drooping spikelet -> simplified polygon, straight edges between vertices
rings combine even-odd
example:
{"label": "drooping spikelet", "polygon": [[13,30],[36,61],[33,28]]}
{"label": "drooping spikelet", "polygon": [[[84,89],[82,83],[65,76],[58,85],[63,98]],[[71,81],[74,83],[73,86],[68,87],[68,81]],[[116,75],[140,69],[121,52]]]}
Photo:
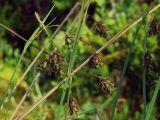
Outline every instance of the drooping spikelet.
{"label": "drooping spikelet", "polygon": [[103,77],[99,76],[97,76],[97,81],[102,90],[109,91],[107,92],[113,93],[115,91],[115,87],[113,83],[110,83],[112,82]]}
{"label": "drooping spikelet", "polygon": [[96,22],[94,27],[96,31],[99,35],[100,37],[107,38],[107,36],[106,32],[110,31],[109,30],[102,22]]}
{"label": "drooping spikelet", "polygon": [[60,55],[54,51],[53,53],[49,55],[49,58],[44,60],[38,64],[37,69],[38,71],[43,72],[46,70],[46,71],[51,72],[57,79],[57,77],[61,78],[63,74],[62,69],[62,64],[61,66],[62,59]]}
{"label": "drooping spikelet", "polygon": [[96,53],[95,52],[90,60],[90,66],[97,69],[101,69],[100,68],[102,65],[102,61],[100,55]]}
{"label": "drooping spikelet", "polygon": [[151,55],[150,54],[148,50],[147,51],[144,56],[143,61],[143,65],[146,69],[153,70],[154,70],[156,66]]}
{"label": "drooping spikelet", "polygon": [[69,109],[70,115],[76,114],[78,112],[79,108],[78,101],[77,103],[76,97],[75,99],[72,95],[69,100]]}
{"label": "drooping spikelet", "polygon": [[159,21],[154,18],[151,23],[148,31],[148,37],[156,35],[159,35],[160,33],[160,23],[158,22]]}

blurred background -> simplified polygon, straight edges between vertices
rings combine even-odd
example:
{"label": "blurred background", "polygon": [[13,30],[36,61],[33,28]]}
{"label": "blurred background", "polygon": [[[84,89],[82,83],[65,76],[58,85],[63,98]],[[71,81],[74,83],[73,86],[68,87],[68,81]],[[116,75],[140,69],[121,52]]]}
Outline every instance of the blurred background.
{"label": "blurred background", "polygon": [[[0,0],[0,79],[0,101],[3,101],[4,94],[16,66],[18,60],[23,50],[26,41],[21,39],[14,34],[10,32],[2,26],[3,24],[28,40],[38,26],[39,24],[34,14],[37,12],[42,20],[54,4],[55,6],[52,12],[45,23],[46,25],[54,19],[48,29],[52,35],[53,33],[76,3],[79,0]],[[104,91],[101,86],[97,82],[97,76],[102,76],[111,82],[116,87],[120,79],[120,75],[124,65],[124,62],[131,44],[136,30],[136,25],[125,34],[116,42],[108,47],[100,54],[102,65],[100,69],[93,68],[89,65],[87,65],[74,75],[71,88],[72,90],[72,94],[77,100],[79,107],[79,113],[83,112],[74,119],[81,120],[95,120],[98,114],[101,120],[108,120],[111,115],[114,96],[110,91]],[[146,9],[150,6],[153,0],[91,0],[84,25],[81,32],[81,40],[78,45],[78,49],[74,69],[90,56],[95,51],[103,45],[117,33],[144,13]],[[80,10],[78,7],[65,23],[50,44],[51,45],[45,45],[50,38],[43,32],[36,38],[28,49],[17,71],[13,85],[15,85],[33,60],[41,48],[44,47],[46,52],[42,54],[36,63],[25,77],[22,83],[18,87],[10,102],[13,104],[6,104],[7,115],[3,110],[0,114],[0,117],[4,118],[10,116],[14,110],[27,89],[34,79],[38,72],[37,69],[38,64],[49,56],[47,53],[51,53],[54,47],[54,42],[58,45],[64,57],[68,63],[72,49],[64,43],[66,42],[58,43],[66,38],[66,30],[68,37],[75,37],[75,31],[77,19]],[[142,83],[143,63],[144,44],[145,32],[144,27],[141,27],[125,75],[124,81],[122,85],[122,91],[118,103],[115,116],[115,120],[140,120],[143,116],[143,100]],[[151,100],[160,69],[160,31],[158,34],[149,36],[147,48],[153,58],[155,65],[153,70],[146,73],[146,98],[148,104]],[[41,74],[36,83],[33,87],[19,111],[17,115],[21,115],[22,111],[26,110],[31,105],[57,84],[61,79],[55,77],[56,75],[49,71],[43,71]],[[26,117],[27,120],[42,120],[40,119],[51,120],[56,119],[57,111],[63,91],[66,88],[64,84],[39,107]],[[152,118],[154,120],[160,120],[160,110],[158,106],[160,106],[160,93],[157,99]],[[160,17],[160,10],[157,10],[147,18],[147,22],[148,30],[153,19],[156,19],[159,23]],[[103,23],[107,29],[104,36],[99,35],[94,29],[96,23]],[[67,70],[67,65],[64,61],[62,64],[63,76],[66,76]],[[64,117],[65,107],[67,96],[64,100],[63,108],[60,113]],[[80,4],[83,2],[80,0]]]}

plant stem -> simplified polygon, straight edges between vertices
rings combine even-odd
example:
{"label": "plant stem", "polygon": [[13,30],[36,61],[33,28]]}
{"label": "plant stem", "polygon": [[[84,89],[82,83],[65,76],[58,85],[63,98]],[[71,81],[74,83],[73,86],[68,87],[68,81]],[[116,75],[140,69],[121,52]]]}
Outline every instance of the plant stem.
{"label": "plant stem", "polygon": [[[69,78],[67,77],[65,78],[57,85],[46,93],[45,95],[32,105],[25,111],[24,112],[22,115],[20,120],[24,118],[26,116],[31,112],[40,104],[47,98],[55,92],[63,83],[67,82]],[[133,22],[127,26],[119,32],[110,40],[104,44],[101,48],[96,51],[96,53],[100,53],[102,51],[107,47],[118,40],[118,38],[119,38],[134,26],[142,20],[142,17],[140,17]],[[87,64],[92,56],[92,55],[86,60],[78,67],[70,74],[73,75],[76,73]],[[149,14],[153,13],[156,10],[160,7],[160,4],[159,4],[153,8],[149,11]]]}

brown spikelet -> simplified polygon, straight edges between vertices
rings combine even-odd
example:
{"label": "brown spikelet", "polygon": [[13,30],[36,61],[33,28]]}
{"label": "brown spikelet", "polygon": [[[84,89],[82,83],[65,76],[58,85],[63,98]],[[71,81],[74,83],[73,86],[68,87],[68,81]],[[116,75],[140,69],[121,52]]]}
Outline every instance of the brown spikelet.
{"label": "brown spikelet", "polygon": [[154,18],[151,23],[148,31],[148,37],[152,36],[157,35],[160,33],[160,23],[158,22],[159,21]]}
{"label": "brown spikelet", "polygon": [[44,72],[46,69],[48,72],[52,72],[57,79],[57,77],[61,78],[63,73],[62,70],[61,64],[62,60],[61,56],[57,53],[54,51],[53,53],[49,55],[49,58],[44,60],[37,65],[37,70],[41,72]]}
{"label": "brown spikelet", "polygon": [[98,33],[100,37],[107,38],[106,32],[110,31],[109,30],[102,22],[96,22],[94,27],[97,33]]}
{"label": "brown spikelet", "polygon": [[89,46],[91,44],[85,40],[81,37],[80,36],[80,41],[85,45]]}
{"label": "brown spikelet", "polygon": [[61,78],[63,73],[62,70],[62,64],[61,66],[62,59],[60,55],[58,53],[54,52],[49,56],[49,58],[48,69],[52,71],[50,72],[53,72],[55,76],[56,77],[60,77]]}
{"label": "brown spikelet", "polygon": [[154,70],[155,68],[155,64],[152,57],[149,52],[148,49],[144,56],[143,61],[143,66],[147,69]]}
{"label": "brown spikelet", "polygon": [[70,115],[76,114],[78,112],[79,108],[78,101],[77,103],[76,97],[75,99],[72,95],[69,100],[69,105]]}
{"label": "brown spikelet", "polygon": [[102,65],[102,61],[100,55],[96,53],[95,52],[90,60],[90,66],[97,69],[101,69],[100,68]]}
{"label": "brown spikelet", "polygon": [[108,80],[103,77],[99,76],[97,76],[97,80],[98,84],[101,88],[101,89],[109,92],[112,93],[115,91],[115,87],[113,83],[112,83]]}

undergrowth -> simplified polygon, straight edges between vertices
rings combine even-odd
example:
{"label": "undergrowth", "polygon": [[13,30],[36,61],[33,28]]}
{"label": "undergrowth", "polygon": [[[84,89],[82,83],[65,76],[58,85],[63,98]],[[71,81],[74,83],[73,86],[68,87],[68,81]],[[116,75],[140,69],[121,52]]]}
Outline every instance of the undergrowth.
{"label": "undergrowth", "polygon": [[[84,0],[76,3],[64,18],[62,22],[58,25],[53,25],[57,18],[53,18],[48,24],[47,21],[56,6],[61,6],[61,4],[57,2],[48,12],[44,18],[37,12],[35,12],[35,18],[39,25],[28,40],[8,27],[9,25],[0,23],[1,27],[13,34],[22,40],[26,42],[20,56],[16,48],[13,53],[12,47],[5,43],[0,44],[0,45],[4,44],[3,50],[5,54],[6,58],[13,59],[13,63],[9,63],[9,60],[6,60],[7,66],[5,67],[14,69],[13,73],[10,77],[7,84],[4,88],[0,103],[0,116],[4,119],[16,120],[29,119],[54,119],[58,120],[75,119],[94,119],[99,120],[108,119],[113,120],[130,119],[129,115],[130,109],[127,105],[131,101],[127,101],[127,97],[125,98],[120,97],[126,86],[124,85],[128,78],[126,74],[130,71],[129,66],[132,70],[132,64],[136,67],[141,67],[136,71],[140,73],[140,78],[136,77],[137,73],[133,73],[134,78],[129,80],[139,79],[143,82],[139,83],[142,89],[140,94],[142,97],[141,106],[142,114],[136,116],[131,119],[138,119],[150,120],[152,116],[155,119],[151,114],[155,114],[157,109],[155,106],[154,108],[160,87],[160,78],[156,61],[156,57],[151,54],[152,50],[150,46],[151,40],[155,39],[154,37],[160,35],[160,22],[154,22],[153,26],[151,21],[156,21],[156,11],[159,11],[160,4],[156,2],[147,7],[140,17],[129,23],[124,26],[117,25],[113,25],[112,19],[107,25],[107,19],[103,21],[103,19],[96,16],[92,16],[88,15],[92,1],[88,0]],[[111,74],[112,69],[114,69],[114,65],[111,66],[107,65],[117,60],[121,60],[124,64],[122,70],[117,71],[115,76]],[[153,95],[149,95],[147,92],[149,76],[154,79],[154,84],[152,88]],[[141,57],[137,62],[134,57],[138,50]],[[90,26],[88,24],[89,19],[96,19]],[[128,32],[128,41],[122,36]],[[115,12],[116,7],[112,3],[113,11],[111,12]],[[16,98],[18,93],[22,92],[18,99]],[[96,101],[100,104],[92,104],[92,101]],[[91,92],[86,92],[87,85]],[[93,95],[93,100],[88,97],[89,95]],[[41,40],[42,37],[41,45],[36,44]],[[99,9],[100,14],[105,11]],[[6,76],[0,74],[1,79]],[[123,46],[122,42],[126,42],[126,45]],[[114,44],[118,44],[119,47],[115,47]],[[122,28],[117,30],[116,30],[118,26]],[[125,23],[122,16],[122,21],[119,21]],[[24,70],[19,72],[22,68]],[[85,105],[81,104],[85,102]],[[146,98],[149,96],[150,99]]]}

